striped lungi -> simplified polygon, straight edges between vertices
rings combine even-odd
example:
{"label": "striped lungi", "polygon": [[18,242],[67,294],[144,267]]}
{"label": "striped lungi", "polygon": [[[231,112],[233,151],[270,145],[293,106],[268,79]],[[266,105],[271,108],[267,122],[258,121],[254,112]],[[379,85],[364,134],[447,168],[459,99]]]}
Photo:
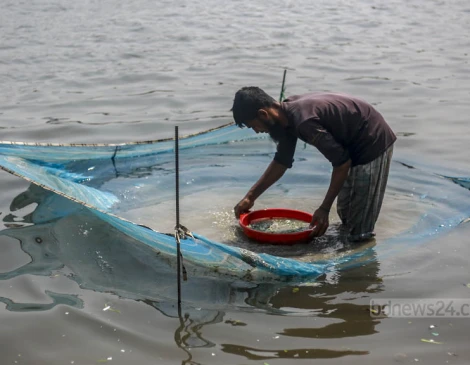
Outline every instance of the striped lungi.
{"label": "striped lungi", "polygon": [[393,151],[393,144],[380,156],[369,163],[352,167],[349,172],[349,175],[340,192],[337,199],[337,211],[344,227],[347,231],[349,240],[354,241],[360,241],[369,239],[375,236],[374,228],[380,212],[386,188]]}

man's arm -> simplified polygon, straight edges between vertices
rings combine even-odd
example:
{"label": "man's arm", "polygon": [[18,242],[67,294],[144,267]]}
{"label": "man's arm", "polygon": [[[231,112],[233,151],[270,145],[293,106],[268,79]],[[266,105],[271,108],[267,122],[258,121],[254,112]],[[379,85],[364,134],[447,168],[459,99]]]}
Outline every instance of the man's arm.
{"label": "man's arm", "polygon": [[249,210],[253,206],[256,199],[263,193],[272,185],[281,178],[287,169],[287,167],[273,160],[259,179],[252,187],[241,201],[235,206],[234,211],[237,218],[243,213]]}
{"label": "man's arm", "polygon": [[325,233],[329,225],[329,213],[332,205],[344,184],[344,183],[348,176],[351,163],[350,159],[346,161],[346,162],[339,166],[334,167],[332,173],[329,188],[323,201],[319,208],[314,212],[311,224],[313,228],[312,236],[320,236]]}

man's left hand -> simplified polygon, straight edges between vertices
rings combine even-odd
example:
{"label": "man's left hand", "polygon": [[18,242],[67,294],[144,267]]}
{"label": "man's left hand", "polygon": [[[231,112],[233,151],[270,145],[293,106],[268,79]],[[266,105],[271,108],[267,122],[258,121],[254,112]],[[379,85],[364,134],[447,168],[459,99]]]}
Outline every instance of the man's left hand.
{"label": "man's left hand", "polygon": [[328,212],[321,208],[319,208],[314,212],[312,220],[310,224],[310,228],[314,228],[310,236],[313,237],[318,237],[324,235],[324,234],[329,226],[329,212]]}

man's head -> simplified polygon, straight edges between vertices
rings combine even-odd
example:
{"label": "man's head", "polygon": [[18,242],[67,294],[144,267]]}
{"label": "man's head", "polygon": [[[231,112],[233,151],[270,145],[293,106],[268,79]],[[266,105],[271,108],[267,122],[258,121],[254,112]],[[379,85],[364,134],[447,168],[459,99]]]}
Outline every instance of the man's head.
{"label": "man's head", "polygon": [[285,128],[281,120],[279,103],[260,88],[251,86],[252,87],[244,87],[236,92],[232,110],[234,119],[236,124],[241,128],[245,126],[251,128],[257,133],[269,133],[272,139],[277,142],[285,132]]}

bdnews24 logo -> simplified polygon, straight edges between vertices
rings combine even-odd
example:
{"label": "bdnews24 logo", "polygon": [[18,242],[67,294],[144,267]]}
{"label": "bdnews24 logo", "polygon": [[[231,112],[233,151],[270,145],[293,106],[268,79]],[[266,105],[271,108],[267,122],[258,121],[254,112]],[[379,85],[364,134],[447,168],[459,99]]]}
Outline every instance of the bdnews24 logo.
{"label": "bdnews24 logo", "polygon": [[371,299],[369,308],[370,316],[377,318],[384,318],[388,317],[401,318],[442,318],[446,317],[459,318],[470,318],[470,299],[436,299],[432,298],[418,299],[408,298],[410,299],[381,299]]}

